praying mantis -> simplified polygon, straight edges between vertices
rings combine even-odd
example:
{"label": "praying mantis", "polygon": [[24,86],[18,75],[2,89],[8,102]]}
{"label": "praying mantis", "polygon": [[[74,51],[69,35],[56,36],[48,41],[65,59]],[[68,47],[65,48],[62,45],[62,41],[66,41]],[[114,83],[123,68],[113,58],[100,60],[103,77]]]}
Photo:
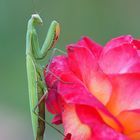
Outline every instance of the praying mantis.
{"label": "praying mantis", "polygon": [[[30,108],[32,124],[34,137],[35,140],[43,140],[43,137],[45,129],[45,119],[45,104],[44,102],[40,102],[41,98],[46,94],[47,90],[46,86],[44,84],[44,80],[42,67],[39,63],[39,60],[43,60],[47,55],[49,50],[51,50],[54,46],[58,39],[60,31],[60,27],[58,22],[54,21],[53,20],[49,28],[46,38],[42,47],[40,49],[39,45],[37,33],[35,27],[37,25],[41,25],[43,22],[41,18],[38,14],[33,14],[28,22],[26,38],[26,59],[27,75],[29,94]],[[37,109],[38,115],[35,114],[34,109],[36,105],[37,107]]]}

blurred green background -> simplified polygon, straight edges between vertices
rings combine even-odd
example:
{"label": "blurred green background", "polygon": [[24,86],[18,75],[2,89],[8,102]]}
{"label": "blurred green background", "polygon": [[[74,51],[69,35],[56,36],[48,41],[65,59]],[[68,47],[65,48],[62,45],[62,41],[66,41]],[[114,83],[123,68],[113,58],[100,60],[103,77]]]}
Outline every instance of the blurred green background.
{"label": "blurred green background", "polygon": [[[75,42],[80,39],[81,36],[87,35],[99,43],[103,45],[112,38],[120,35],[131,34],[136,38],[140,38],[140,0],[10,0],[0,0],[0,140],[33,140],[32,130],[31,126],[28,95],[27,82],[25,60],[25,42],[26,30],[27,22],[33,12],[37,11],[40,14],[45,24],[40,28],[38,28],[39,39],[41,45],[43,41],[50,23],[54,19],[60,22],[61,26],[61,34],[57,47],[64,50],[64,49],[67,44]],[[62,140],[62,136],[53,130],[47,127],[47,131],[45,134],[45,139],[54,140]]]}

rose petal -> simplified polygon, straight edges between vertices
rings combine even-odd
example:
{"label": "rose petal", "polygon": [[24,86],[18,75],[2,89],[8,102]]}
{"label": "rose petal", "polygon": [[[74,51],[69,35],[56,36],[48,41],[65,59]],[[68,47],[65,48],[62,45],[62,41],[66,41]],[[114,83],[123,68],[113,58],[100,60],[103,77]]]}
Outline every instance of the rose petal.
{"label": "rose petal", "polygon": [[62,115],[64,128],[65,134],[69,133],[73,134],[71,136],[71,140],[88,140],[91,136],[91,131],[89,126],[85,124],[84,124],[81,122],[80,121],[75,111],[74,106],[70,106],[66,105],[64,109],[64,111]]}
{"label": "rose petal", "polygon": [[108,53],[106,52],[109,51],[111,49],[113,49],[117,47],[121,46],[125,44],[131,44],[133,40],[133,37],[130,35],[124,35],[126,36],[121,36],[114,38],[108,42],[107,43],[104,48],[104,53]]}
{"label": "rose petal", "polygon": [[46,84],[49,88],[52,88],[52,85],[53,87],[56,81],[60,81],[59,76],[64,72],[70,71],[69,70],[69,66],[68,68],[67,60],[66,56],[57,56],[53,58],[48,66],[47,65],[44,71],[45,80]]}
{"label": "rose petal", "polygon": [[[115,48],[110,49],[106,52],[102,51],[102,55],[101,55],[99,63],[100,63],[100,66],[103,71],[108,74],[121,73],[128,73],[133,72],[131,68],[135,65],[136,66],[140,64],[140,59],[136,50],[137,49],[134,49],[132,44],[124,44]],[[140,72],[140,70],[137,69],[138,72]],[[106,48],[105,49],[106,51]]]}
{"label": "rose petal", "polygon": [[140,132],[136,132],[134,133],[130,135],[129,134],[129,138],[131,138],[131,140],[139,140],[140,138]]}
{"label": "rose petal", "polygon": [[90,79],[90,76],[87,77],[87,74],[92,75],[90,74],[98,70],[98,65],[96,61],[95,62],[96,58],[95,57],[89,49],[85,47],[78,45],[72,44],[74,45],[71,45],[67,47],[68,55],[68,64],[69,66],[71,71],[74,72],[75,75],[85,83]]}
{"label": "rose petal", "polygon": [[58,114],[53,118],[52,123],[53,124],[54,124],[58,125],[62,123],[62,118],[60,114]]}
{"label": "rose petal", "polygon": [[58,93],[57,95],[57,90],[55,89],[51,89],[50,91],[49,89],[48,96],[45,102],[46,104],[46,106],[49,112],[51,112],[53,114],[57,114],[61,113],[61,108],[62,110],[61,106],[62,102],[61,104],[61,99],[60,98]]}
{"label": "rose petal", "polygon": [[71,140],[71,134],[70,133],[66,134],[66,135],[64,139],[65,140]]}
{"label": "rose petal", "polygon": [[140,40],[136,39],[138,40],[134,39],[132,43],[133,43],[134,47],[137,51],[139,58],[140,56]]}
{"label": "rose petal", "polygon": [[94,128],[95,132],[95,138],[96,136],[95,140],[131,140],[125,135],[124,135],[121,133],[115,131],[106,125],[101,125],[103,126],[98,125]]}
{"label": "rose petal", "polygon": [[112,86],[110,81],[109,81],[108,77],[101,72],[96,73],[95,75],[91,75],[91,79],[90,79],[88,84],[87,87],[90,92],[91,93],[101,102],[105,105],[107,104],[110,98],[112,90]]}
{"label": "rose petal", "polygon": [[99,58],[101,52],[103,48],[102,46],[92,40],[88,37],[85,36],[76,44],[84,47],[87,47],[89,50],[90,48],[90,50],[96,58]]}
{"label": "rose petal", "polygon": [[113,87],[112,91],[112,95],[108,104],[107,103],[107,107],[115,116],[118,115],[121,111],[125,110],[129,110],[138,109],[140,108],[140,74],[124,74],[122,75],[113,75],[111,76]]}
{"label": "rose petal", "polygon": [[[111,93],[112,87],[110,82],[105,74],[103,74],[98,65],[97,61],[95,57],[91,52],[90,50],[85,47],[76,45],[72,45],[74,46],[68,46],[68,62],[69,66],[72,71],[85,85],[94,96],[104,104],[106,104],[108,101],[110,97]],[[81,62],[82,59],[82,64]]]}
{"label": "rose petal", "polygon": [[122,111],[117,117],[123,125],[124,127],[125,125],[124,132],[125,134],[130,135],[133,133],[135,133],[139,131],[140,133],[140,109],[138,110],[134,110]]}
{"label": "rose petal", "polygon": [[134,39],[133,42],[132,42],[135,48],[135,49],[140,50],[140,40],[136,39]]}
{"label": "rose petal", "polygon": [[106,121],[108,124],[110,126],[117,130],[122,131],[122,129],[123,129],[121,125],[116,118],[111,115],[102,103],[93,96],[86,88],[79,79],[78,80],[75,76],[68,73],[66,74],[61,75],[61,79],[70,83],[71,84],[65,84],[61,82],[59,83],[58,88],[58,92],[62,98],[65,102],[67,104],[74,104],[87,105],[92,107],[98,110],[103,117],[104,121]]}
{"label": "rose petal", "polygon": [[65,133],[71,133],[71,140],[129,140],[127,137],[120,133],[115,131],[106,125],[105,125],[103,121],[96,110],[93,108],[87,106],[79,105],[66,105],[62,116],[63,120],[64,127]]}

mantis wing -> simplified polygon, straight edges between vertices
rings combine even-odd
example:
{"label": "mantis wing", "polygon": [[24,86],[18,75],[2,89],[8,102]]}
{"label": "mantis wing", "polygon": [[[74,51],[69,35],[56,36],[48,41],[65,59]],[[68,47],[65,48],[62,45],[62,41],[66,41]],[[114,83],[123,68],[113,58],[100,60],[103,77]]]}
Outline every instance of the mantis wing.
{"label": "mantis wing", "polygon": [[37,86],[37,74],[36,70],[35,65],[30,55],[27,55],[26,58],[27,74],[28,80],[29,93],[30,107],[31,117],[33,130],[34,136],[35,139],[37,137],[37,133],[38,121],[38,116],[34,114],[33,109],[34,111],[34,108],[38,102]]}

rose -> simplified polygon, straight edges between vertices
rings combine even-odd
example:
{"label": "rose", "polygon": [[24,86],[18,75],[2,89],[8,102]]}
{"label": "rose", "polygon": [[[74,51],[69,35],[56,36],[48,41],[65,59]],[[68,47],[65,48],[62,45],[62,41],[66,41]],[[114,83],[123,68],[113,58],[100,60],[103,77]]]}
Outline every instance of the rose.
{"label": "rose", "polygon": [[62,123],[64,127],[64,134],[69,136],[73,140],[140,140],[140,41],[134,39],[129,35],[126,36],[122,36],[115,38],[110,41],[103,47],[93,41],[87,37],[83,37],[80,41],[75,44],[71,44],[67,46],[67,55],[63,55],[54,57],[51,62],[46,68],[44,72],[45,76],[45,80],[49,90],[48,97],[46,101],[47,110],[56,116],[51,123],[58,124]]}

